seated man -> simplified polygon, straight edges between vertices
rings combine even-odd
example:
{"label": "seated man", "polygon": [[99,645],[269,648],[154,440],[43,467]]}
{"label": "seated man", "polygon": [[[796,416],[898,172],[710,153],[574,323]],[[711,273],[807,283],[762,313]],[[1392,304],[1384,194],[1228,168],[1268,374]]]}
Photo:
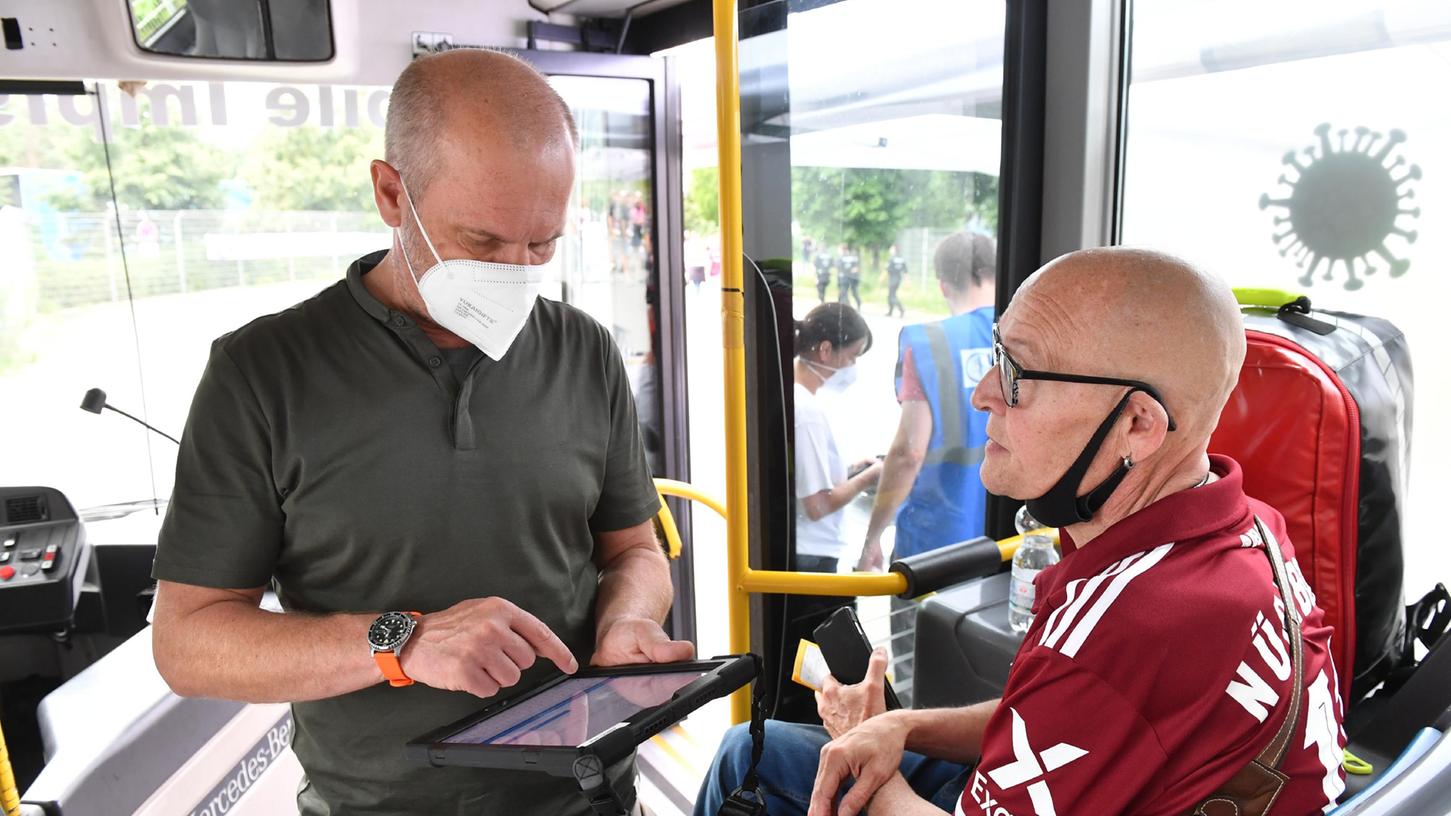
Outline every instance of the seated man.
{"label": "seated man", "polygon": [[[1287,780],[1268,814],[1290,816],[1322,812],[1343,790],[1341,704],[1322,611],[1293,559],[1283,519],[1274,509],[1244,495],[1238,464],[1206,452],[1211,432],[1236,382],[1246,346],[1235,298],[1223,283],[1177,259],[1141,250],[1099,249],[1073,253],[1043,267],[1023,285],[1002,317],[994,350],[998,371],[977,384],[972,404],[990,414],[982,481],[995,494],[1026,498],[1034,517],[1061,528],[1064,558],[1037,578],[1036,617],[1014,661],[1001,699],[958,709],[883,712],[880,685],[886,658],[876,655],[865,683],[845,688],[831,683],[818,701],[826,729],[769,722],[760,774],[770,815],[856,813],[909,814],[942,812],[987,816],[1147,814],[1177,816],[1192,811],[1265,751],[1287,720],[1293,725],[1278,767]],[[712,814],[741,778],[751,756],[748,733],[730,732],[704,785],[695,813]],[[1300,624],[1301,686],[1294,695],[1295,659],[1288,613]],[[1275,580],[1267,544],[1283,552],[1285,600]]]}

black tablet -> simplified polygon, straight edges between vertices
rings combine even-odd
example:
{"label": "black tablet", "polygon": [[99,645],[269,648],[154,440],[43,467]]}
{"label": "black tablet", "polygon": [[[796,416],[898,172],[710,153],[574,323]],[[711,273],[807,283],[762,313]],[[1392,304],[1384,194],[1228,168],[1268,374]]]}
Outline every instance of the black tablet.
{"label": "black tablet", "polygon": [[749,683],[755,675],[754,658],[748,655],[679,663],[583,669],[573,675],[561,675],[516,698],[487,707],[477,713],[412,740],[404,747],[407,759],[437,766],[459,766],[540,771],[561,777],[576,777],[575,761],[587,756],[597,757],[605,767],[629,756],[637,746],[713,699],[723,697]]}

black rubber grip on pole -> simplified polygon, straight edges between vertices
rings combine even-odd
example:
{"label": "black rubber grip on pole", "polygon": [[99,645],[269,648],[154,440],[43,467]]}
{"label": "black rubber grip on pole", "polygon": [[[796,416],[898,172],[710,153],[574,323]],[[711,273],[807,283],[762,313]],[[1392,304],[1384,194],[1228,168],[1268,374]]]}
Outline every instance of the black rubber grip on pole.
{"label": "black rubber grip on pole", "polygon": [[996,540],[983,536],[896,560],[890,566],[890,571],[902,574],[906,579],[907,589],[897,597],[911,599],[956,584],[995,573],[1002,564],[1002,556]]}

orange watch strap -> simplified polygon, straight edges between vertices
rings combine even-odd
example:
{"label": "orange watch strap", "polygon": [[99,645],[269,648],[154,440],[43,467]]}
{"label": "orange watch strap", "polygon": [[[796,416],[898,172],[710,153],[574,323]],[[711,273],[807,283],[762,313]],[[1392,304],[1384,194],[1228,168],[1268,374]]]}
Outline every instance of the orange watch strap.
{"label": "orange watch strap", "polygon": [[390,686],[397,687],[412,685],[415,681],[406,676],[396,655],[390,651],[374,653],[375,661],[382,671]]}
{"label": "orange watch strap", "polygon": [[[374,652],[375,661],[392,687],[404,687],[414,684],[414,680],[408,677],[401,667],[401,663],[396,653],[391,651]],[[421,617],[421,613],[409,610],[408,614],[417,620]]]}

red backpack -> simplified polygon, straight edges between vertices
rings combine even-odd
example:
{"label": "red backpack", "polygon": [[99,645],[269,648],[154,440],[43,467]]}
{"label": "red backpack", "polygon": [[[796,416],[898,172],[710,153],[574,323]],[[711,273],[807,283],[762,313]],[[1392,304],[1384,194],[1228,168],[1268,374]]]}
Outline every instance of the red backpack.
{"label": "red backpack", "polygon": [[1247,354],[1238,384],[1211,439],[1210,451],[1231,456],[1243,466],[1245,492],[1282,512],[1301,567],[1335,632],[1331,645],[1347,707],[1412,662],[1403,603],[1402,507],[1407,484],[1412,413],[1412,370],[1403,334],[1385,319],[1311,310],[1308,298],[1300,298],[1277,309],[1246,308]]}

